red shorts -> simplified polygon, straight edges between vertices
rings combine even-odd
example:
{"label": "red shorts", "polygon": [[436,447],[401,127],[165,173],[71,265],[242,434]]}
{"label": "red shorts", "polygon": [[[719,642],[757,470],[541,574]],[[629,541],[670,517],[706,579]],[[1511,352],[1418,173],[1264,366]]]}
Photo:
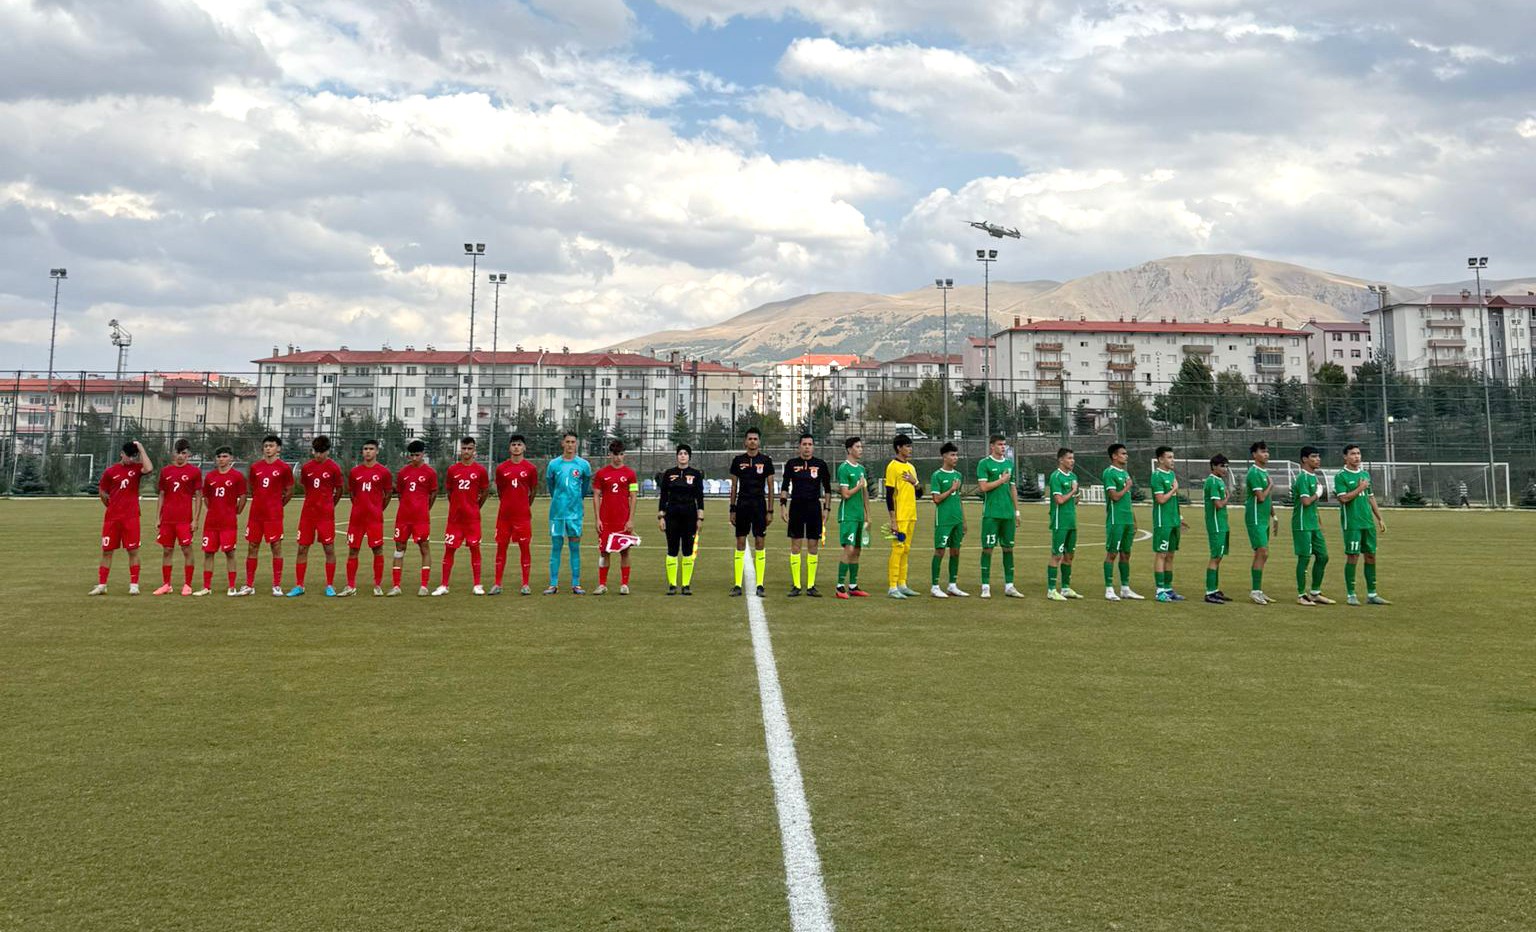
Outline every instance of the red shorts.
{"label": "red shorts", "polygon": [[477,521],[473,523],[462,523],[450,524],[445,530],[444,544],[448,547],[467,546],[477,547],[482,543],[482,523]]}
{"label": "red shorts", "polygon": [[607,543],[611,534],[624,532],[624,526],[618,523],[610,525],[600,524],[598,530],[598,549],[600,553],[622,552],[609,549]]}
{"label": "red shorts", "polygon": [[129,551],[137,550],[140,546],[140,523],[137,519],[131,520],[107,519],[103,522],[101,541],[103,551],[114,551],[120,547]]}
{"label": "red shorts", "polygon": [[247,523],[245,538],[247,543],[256,544],[263,542],[272,543],[280,542],[284,535],[284,526],[282,518],[271,520],[262,520],[251,518]]}
{"label": "red shorts", "polygon": [[312,516],[306,513],[301,513],[298,534],[298,545],[303,546],[309,546],[317,540],[325,546],[333,543],[336,535],[334,514],[327,516]]}
{"label": "red shorts", "polygon": [[157,543],[162,547],[168,549],[178,545],[185,547],[190,545],[192,540],[192,527],[190,523],[170,523],[159,525],[157,529]]}
{"label": "red shorts", "polygon": [[430,521],[424,520],[401,523],[397,521],[393,529],[393,539],[398,548],[408,541],[420,543],[430,539]]}
{"label": "red shorts", "polygon": [[531,540],[531,516],[517,517],[507,517],[498,515],[495,533],[495,537],[497,545],[504,545],[514,542],[525,542]]}
{"label": "red shorts", "polygon": [[347,542],[349,547],[354,550],[361,550],[365,544],[372,549],[378,549],[382,547],[384,538],[382,518],[371,522],[349,521],[347,529]]}
{"label": "red shorts", "polygon": [[211,554],[222,551],[227,553],[235,551],[238,535],[238,528],[233,526],[224,528],[203,528],[202,547],[204,553]]}

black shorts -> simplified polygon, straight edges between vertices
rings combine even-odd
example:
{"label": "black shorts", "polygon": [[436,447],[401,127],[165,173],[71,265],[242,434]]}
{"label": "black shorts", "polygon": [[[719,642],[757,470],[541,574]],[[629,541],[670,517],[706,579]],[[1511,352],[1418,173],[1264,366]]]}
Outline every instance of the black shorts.
{"label": "black shorts", "polygon": [[810,500],[791,500],[788,509],[787,532],[790,539],[820,539],[822,533],[823,513],[820,499]]}
{"label": "black shorts", "polygon": [[686,511],[669,509],[665,514],[664,523],[668,556],[692,556],[697,529],[698,511],[691,508]]}
{"label": "black shorts", "polygon": [[736,537],[761,537],[766,534],[767,522],[767,509],[762,497],[757,497],[754,503],[740,502],[731,515]]}

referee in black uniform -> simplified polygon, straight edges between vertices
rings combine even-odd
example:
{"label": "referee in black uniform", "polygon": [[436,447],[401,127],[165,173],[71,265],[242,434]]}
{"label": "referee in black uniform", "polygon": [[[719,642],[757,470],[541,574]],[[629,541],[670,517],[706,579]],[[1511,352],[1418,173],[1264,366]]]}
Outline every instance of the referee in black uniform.
{"label": "referee in black uniform", "polygon": [[753,538],[756,595],[764,596],[765,556],[765,535],[772,518],[772,477],[775,473],[773,459],[760,452],[760,432],[756,427],[748,429],[745,435],[745,453],[735,457],[730,464],[730,514],[735,531],[734,582],[730,596],[742,596],[743,587],[746,538],[750,534]]}
{"label": "referee in black uniform", "polygon": [[668,583],[667,596],[677,595],[680,575],[682,596],[691,596],[691,580],[695,561],[694,548],[695,540],[704,520],[704,477],[700,471],[690,466],[691,446],[681,443],[676,449],[677,465],[661,473],[656,479],[660,495],[658,521],[665,534],[667,547],[666,568]]}
{"label": "referee in black uniform", "polygon": [[811,597],[821,597],[815,585],[819,546],[823,524],[830,508],[832,485],[831,471],[826,462],[814,456],[814,439],[807,432],[800,437],[797,456],[786,463],[781,483],[780,498],[781,517],[786,521],[790,540],[790,566],[792,586],[788,596],[795,597],[801,595],[801,549],[806,549],[804,594]]}

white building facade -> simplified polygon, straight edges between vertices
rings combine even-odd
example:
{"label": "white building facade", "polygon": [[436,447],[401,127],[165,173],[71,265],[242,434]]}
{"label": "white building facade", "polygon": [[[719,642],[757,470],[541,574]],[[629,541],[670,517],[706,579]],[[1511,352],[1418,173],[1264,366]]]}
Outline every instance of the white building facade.
{"label": "white building facade", "polygon": [[1484,295],[1482,299],[1467,291],[1454,295],[1435,295],[1424,301],[1396,303],[1365,313],[1372,347],[1388,354],[1397,370],[1421,378],[1434,368],[1456,368],[1487,369],[1491,377],[1503,381],[1536,371],[1533,365],[1533,332],[1536,328],[1536,295]]}
{"label": "white building facade", "polygon": [[1315,373],[1323,364],[1333,364],[1341,367],[1350,378],[1354,379],[1360,366],[1373,358],[1371,350],[1370,325],[1365,322],[1328,322],[1310,321],[1302,328],[1312,335],[1308,342],[1310,372]]}
{"label": "white building facade", "polygon": [[861,361],[857,355],[831,354],[804,354],[774,364],[769,375],[769,406],[787,424],[804,423],[818,402],[822,400],[831,401],[829,378],[833,373],[855,365]]}

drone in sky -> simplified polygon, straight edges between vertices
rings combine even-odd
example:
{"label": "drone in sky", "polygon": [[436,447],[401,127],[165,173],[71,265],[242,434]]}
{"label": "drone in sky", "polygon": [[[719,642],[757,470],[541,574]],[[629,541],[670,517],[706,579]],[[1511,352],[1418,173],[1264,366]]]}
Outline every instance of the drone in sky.
{"label": "drone in sky", "polygon": [[982,221],[967,221],[968,225],[974,228],[985,232],[994,238],[1002,238],[1007,237],[1017,239],[1021,238],[1020,231],[1016,228],[1009,228],[984,220]]}

